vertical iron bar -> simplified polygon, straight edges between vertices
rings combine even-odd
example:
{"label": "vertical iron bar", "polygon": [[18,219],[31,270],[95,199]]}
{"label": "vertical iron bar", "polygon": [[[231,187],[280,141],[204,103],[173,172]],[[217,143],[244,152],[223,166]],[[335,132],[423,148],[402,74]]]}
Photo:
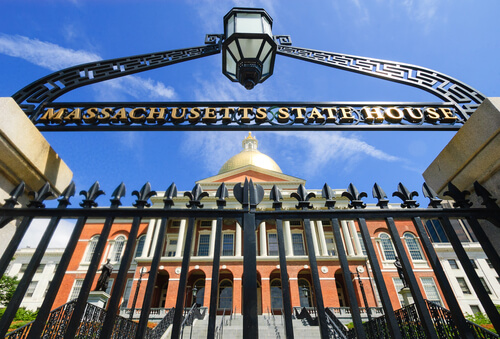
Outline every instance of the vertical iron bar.
{"label": "vertical iron bar", "polygon": [[366,338],[366,334],[363,325],[361,314],[357,300],[353,282],[350,278],[351,274],[348,261],[347,255],[343,244],[339,221],[337,218],[331,218],[333,234],[335,239],[335,243],[337,248],[337,252],[344,278],[344,281],[347,289],[351,312],[355,332],[357,338],[361,339]]}
{"label": "vertical iron bar", "polygon": [[432,267],[442,292],[452,316],[453,320],[459,331],[461,338],[472,339],[476,337],[472,329],[468,326],[459,304],[438,257],[425,229],[420,217],[415,217],[411,219],[417,231],[427,257]]}
{"label": "vertical iron bar", "polygon": [[216,319],[217,307],[218,291],[219,273],[221,250],[221,246],[222,226],[223,218],[219,217],[217,220],[215,237],[214,254],[212,270],[211,290],[210,294],[209,317],[207,333],[207,339],[213,339],[215,335]]}
{"label": "vertical iron bar", "polygon": [[310,223],[310,219],[306,218],[308,219],[303,219],[307,245],[309,261],[313,283],[316,300],[321,339],[329,339],[329,331],[326,316],[321,288],[320,280],[318,272],[318,268],[315,254]]}
{"label": "vertical iron bar", "polygon": [[446,234],[459,260],[479,299],[492,323],[494,327],[497,331],[500,331],[500,314],[491,300],[476,272],[467,254],[453,228],[448,218],[444,217],[439,218],[442,224]]}
{"label": "vertical iron bar", "polygon": [[14,318],[27,290],[48,246],[48,245],[61,218],[62,217],[52,217],[35,251],[12,297],[0,321],[0,337],[4,337],[8,330],[10,324]]}
{"label": "vertical iron bar", "polygon": [[[133,257],[139,228],[142,218],[140,217],[134,217],[129,236],[120,264],[119,270],[113,288],[111,297],[109,301],[105,319],[101,331],[100,338],[107,339],[111,338],[115,321],[121,298],[125,288],[127,278],[127,274]],[[142,209],[140,205],[137,209]]]}
{"label": "vertical iron bar", "polygon": [[171,339],[178,339],[180,335],[181,326],[184,312],[184,304],[186,289],[187,278],[191,256],[191,246],[193,237],[194,229],[195,218],[190,216],[188,223],[187,231],[184,246],[183,257],[180,276],[175,310],[173,322],[173,326],[171,334]]}
{"label": "vertical iron bar", "polygon": [[4,252],[0,260],[0,276],[3,276],[9,264],[14,256],[17,249],[32,221],[34,217],[24,217],[23,219],[17,228],[7,247]]}
{"label": "vertical iron bar", "polygon": [[242,225],[243,229],[244,248],[243,269],[243,301],[244,305],[243,310],[243,339],[254,339],[258,338],[258,321],[257,298],[257,281],[256,258],[256,224],[254,211],[250,210],[244,210]]}
{"label": "vertical iron bar", "polygon": [[76,247],[82,231],[88,217],[80,217],[76,223],[67,245],[59,263],[51,283],[41,306],[38,312],[38,314],[31,328],[27,339],[36,339],[41,338],[47,320],[50,314],[51,309],[56,296]]}
{"label": "vertical iron bar", "polygon": [[358,221],[363,241],[371,266],[376,285],[381,299],[384,312],[391,338],[402,338],[398,323],[392,305],[380,266],[371,240],[371,236],[368,230],[365,218],[358,218]]}
{"label": "vertical iron bar", "polygon": [[[96,273],[104,251],[115,217],[113,215],[106,218],[93,255],[85,277],[74,309],[69,322],[67,331],[63,339],[74,339],[79,328],[81,319],[87,305],[87,301],[93,282]],[[112,203],[109,210],[117,209],[121,203],[118,198],[116,199],[111,199]]]}
{"label": "vertical iron bar", "polygon": [[149,274],[146,290],[141,309],[140,319],[139,322],[135,337],[136,339],[140,339],[144,338],[147,328],[147,323],[149,318],[149,314],[151,309],[151,303],[154,290],[154,285],[156,281],[160,259],[165,237],[168,218],[164,217],[161,221],[159,228],[160,227],[154,253]]}
{"label": "vertical iron bar", "polygon": [[426,303],[423,297],[412,267],[401,239],[393,218],[391,217],[386,217],[386,223],[394,243],[398,257],[401,263],[405,278],[408,284],[414,300],[414,304],[417,310],[427,338],[438,338]]}
{"label": "vertical iron bar", "polygon": [[[282,292],[283,310],[285,321],[285,334],[287,339],[294,339],[293,325],[292,320],[292,310],[290,292],[289,279],[287,269],[285,246],[284,240],[282,219],[276,219],[277,234],[279,259],[280,261],[280,272]],[[276,208],[277,211],[281,209]]]}
{"label": "vertical iron bar", "polygon": [[497,251],[496,251],[489,238],[484,231],[484,230],[476,218],[469,217],[465,219],[469,222],[469,223],[477,239],[488,258],[491,264],[496,271],[499,277],[500,275],[500,257]]}

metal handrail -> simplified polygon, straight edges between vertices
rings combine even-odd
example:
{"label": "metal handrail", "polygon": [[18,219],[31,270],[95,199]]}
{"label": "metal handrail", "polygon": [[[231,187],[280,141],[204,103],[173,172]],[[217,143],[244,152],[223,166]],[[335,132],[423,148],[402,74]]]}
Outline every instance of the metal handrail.
{"label": "metal handrail", "polygon": [[[187,314],[181,324],[181,338],[183,338],[184,329],[188,322],[192,318],[194,318],[194,312],[197,308],[198,306],[196,302],[195,301]],[[190,338],[191,339],[192,335],[192,326],[194,321],[189,324],[191,325]]]}
{"label": "metal handrail", "polygon": [[[340,324],[340,322],[335,317],[335,320],[331,318],[327,311],[326,315],[327,321],[327,322],[329,326],[328,327],[329,332],[332,334],[332,338],[347,339],[347,330],[344,325]],[[343,326],[339,328],[339,324]]]}
{"label": "metal handrail", "polygon": [[275,321],[274,310],[275,309],[271,308],[271,312],[273,323],[275,334],[276,338],[279,339],[281,338],[281,336],[279,332],[279,330],[277,326]]}
{"label": "metal handrail", "polygon": [[226,310],[224,307],[223,311],[222,318],[219,326],[216,327],[216,339],[222,339],[223,335],[224,322]]}
{"label": "metal handrail", "polygon": [[175,312],[175,308],[171,308],[167,313],[165,317],[153,328],[147,337],[149,339],[159,339],[173,322],[173,317]]}

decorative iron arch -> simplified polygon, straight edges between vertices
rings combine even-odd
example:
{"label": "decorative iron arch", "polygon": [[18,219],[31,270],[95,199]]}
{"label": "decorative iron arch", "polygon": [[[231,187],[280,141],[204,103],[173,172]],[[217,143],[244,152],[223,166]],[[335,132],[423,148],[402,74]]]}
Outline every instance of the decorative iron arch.
{"label": "decorative iron arch", "polygon": [[[199,58],[220,53],[222,48],[223,34],[207,34],[205,40],[205,45],[196,47],[144,54],[133,56],[92,62],[67,68],[48,75],[28,85],[17,92],[12,96],[32,121],[36,120],[43,108],[65,93],[77,88],[96,83]],[[440,72],[419,66],[409,64],[385,60],[317,50],[292,46],[290,37],[285,35],[277,35],[273,37],[278,44],[277,54],[365,75],[412,86],[426,91],[436,96],[455,108],[462,120],[465,122],[486,97],[471,86]]]}

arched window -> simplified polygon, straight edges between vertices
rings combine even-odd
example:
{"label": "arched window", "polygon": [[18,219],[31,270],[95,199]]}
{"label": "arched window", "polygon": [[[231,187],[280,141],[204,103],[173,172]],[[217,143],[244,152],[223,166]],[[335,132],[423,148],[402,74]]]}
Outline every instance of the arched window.
{"label": "arched window", "polygon": [[313,301],[312,290],[309,282],[305,279],[299,279],[298,282],[299,291],[300,299],[300,306],[303,307],[314,307],[313,304],[312,299]]}
{"label": "arched window", "polygon": [[274,309],[281,309],[282,307],[282,293],[281,280],[279,279],[273,279],[271,282],[270,286],[271,304],[271,308]]}
{"label": "arched window", "polygon": [[143,256],[142,255],[145,243],[146,236],[144,235],[142,235],[142,237],[141,235],[137,241],[135,256],[134,256],[135,258]]}
{"label": "arched window", "polygon": [[232,309],[233,289],[233,285],[231,281],[227,279],[224,280],[219,283],[219,304],[218,308],[221,309],[228,309],[228,310]]}
{"label": "arched window", "polygon": [[379,236],[383,254],[384,258],[384,260],[391,261],[395,261],[396,257],[394,249],[393,244],[389,235],[385,233],[381,233]]}
{"label": "arched window", "polygon": [[[192,304],[190,305],[194,305],[195,301],[198,306],[203,306],[204,301],[205,283],[205,279],[198,279],[194,284],[192,292]],[[196,297],[194,294],[195,286],[196,288]]]}
{"label": "arched window", "polygon": [[97,236],[92,237],[88,244],[86,254],[84,260],[86,262],[90,262],[94,253],[99,239],[99,235],[95,235]]}
{"label": "arched window", "polygon": [[114,244],[112,253],[111,257],[111,261],[115,262],[119,262],[120,261],[123,250],[126,240],[125,236],[121,235],[117,237]]}
{"label": "arched window", "polygon": [[414,235],[410,233],[405,233],[404,235],[404,239],[406,243],[408,250],[413,261],[420,260],[424,260],[424,258],[420,249],[419,243]]}

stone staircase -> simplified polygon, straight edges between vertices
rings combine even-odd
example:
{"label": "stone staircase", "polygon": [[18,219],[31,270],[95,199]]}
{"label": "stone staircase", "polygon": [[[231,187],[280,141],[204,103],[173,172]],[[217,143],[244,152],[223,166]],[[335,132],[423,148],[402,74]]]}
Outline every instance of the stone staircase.
{"label": "stone staircase", "polygon": [[[284,325],[281,316],[275,316],[276,329],[271,315],[260,315],[258,317],[259,339],[274,339],[278,338],[285,339]],[[233,315],[233,319],[230,321],[228,316],[225,317],[225,321],[222,338],[236,339],[243,338],[243,315]],[[315,326],[308,326],[307,323],[297,319],[293,319],[294,337],[302,339],[316,339],[320,337],[319,327]],[[207,314],[203,320],[195,320],[193,325],[191,338],[207,338],[208,316]],[[184,329],[184,333],[183,338],[190,338],[191,327],[187,325]],[[219,326],[223,316],[217,316],[216,325]],[[168,338],[170,336],[164,336],[164,338]],[[277,329],[279,336],[276,333]]]}

